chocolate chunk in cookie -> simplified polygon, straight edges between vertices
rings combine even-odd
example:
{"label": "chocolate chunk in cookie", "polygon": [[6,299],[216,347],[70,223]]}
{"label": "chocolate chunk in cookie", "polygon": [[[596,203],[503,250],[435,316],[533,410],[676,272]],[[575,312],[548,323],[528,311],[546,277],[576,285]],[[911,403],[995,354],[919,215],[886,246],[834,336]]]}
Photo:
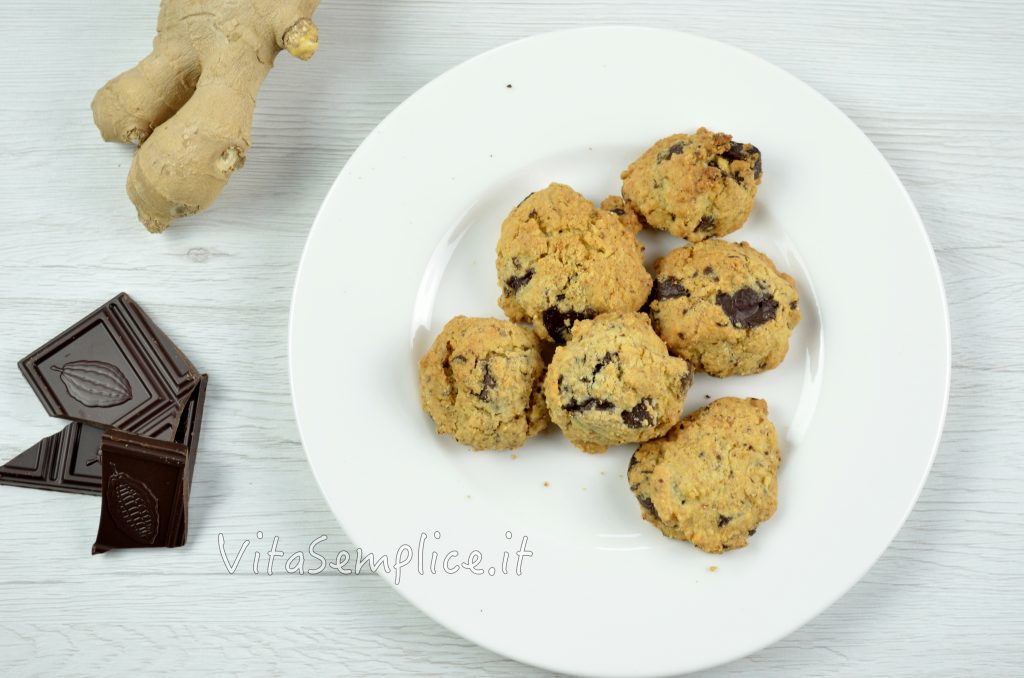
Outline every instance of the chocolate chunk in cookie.
{"label": "chocolate chunk in cookie", "polygon": [[609,411],[615,409],[615,404],[608,400],[593,398],[586,398],[580,402],[573,398],[561,407],[565,412],[574,413],[584,412],[592,410],[605,411]]}
{"label": "chocolate chunk in cookie", "polygon": [[542,319],[543,325],[549,337],[557,344],[563,344],[570,338],[573,325],[580,320],[594,318],[597,312],[589,308],[579,312],[571,310],[562,311],[555,307],[549,307],[542,312]]}
{"label": "chocolate chunk in cookie", "polygon": [[659,278],[655,278],[650,300],[661,300],[685,297],[690,295],[689,290],[685,287],[680,279],[673,276],[667,276]]}
{"label": "chocolate chunk in cookie", "polygon": [[757,291],[749,287],[743,287],[731,295],[720,291],[716,296],[715,301],[722,309],[734,327],[745,329],[756,327],[775,319],[779,304],[770,293]]}
{"label": "chocolate chunk in cookie", "polygon": [[644,398],[632,408],[621,412],[621,417],[626,426],[630,428],[641,428],[649,426],[653,426],[656,422],[649,408],[651,402],[649,398]]}
{"label": "chocolate chunk in cookie", "polygon": [[523,287],[529,283],[535,274],[535,269],[527,269],[522,275],[508,277],[505,281],[505,285],[508,291],[512,293],[518,292]]}

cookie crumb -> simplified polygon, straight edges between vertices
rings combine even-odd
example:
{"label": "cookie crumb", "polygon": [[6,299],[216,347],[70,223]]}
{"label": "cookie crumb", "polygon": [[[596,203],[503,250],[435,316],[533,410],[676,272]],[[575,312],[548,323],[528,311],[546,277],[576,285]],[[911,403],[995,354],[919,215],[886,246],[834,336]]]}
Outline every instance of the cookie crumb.
{"label": "cookie crumb", "polygon": [[514,453],[511,454],[511,459],[514,460],[518,459],[518,455]]}
{"label": "cookie crumb", "polygon": [[710,395],[706,394],[704,395],[705,399],[709,399],[710,401]]}
{"label": "cookie crumb", "polygon": [[718,569],[718,567],[714,565],[712,565],[708,567],[709,572],[716,572]]}
{"label": "cookie crumb", "polygon": [[547,481],[544,481],[543,486],[545,487],[549,487],[550,485],[551,484]]}
{"label": "cookie crumb", "polygon": [[506,88],[510,89],[514,87],[513,86],[512,84],[506,84]]}

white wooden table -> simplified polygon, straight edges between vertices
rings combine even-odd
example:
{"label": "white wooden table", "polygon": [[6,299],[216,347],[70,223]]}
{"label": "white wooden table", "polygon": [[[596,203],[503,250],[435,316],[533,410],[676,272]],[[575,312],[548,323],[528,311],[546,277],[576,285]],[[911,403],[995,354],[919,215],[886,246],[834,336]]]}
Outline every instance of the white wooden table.
{"label": "white wooden table", "polygon": [[61,425],[46,416],[16,369],[17,359],[120,290],[131,292],[211,378],[207,417],[192,499],[190,541],[184,549],[89,555],[98,515],[98,499],[0,487],[0,674],[21,676],[106,672],[335,675],[440,674],[451,676],[539,675],[543,673],[489,653],[437,626],[375,576],[252,574],[249,558],[230,576],[220,560],[217,535],[222,532],[231,555],[246,538],[265,553],[275,535],[288,553],[326,534],[327,553],[351,546],[321,498],[298,441],[289,395],[285,343],[290,293],[305,235],[324,193],[356,145],[394,106],[434,76],[482,50],[537,32],[588,24],[629,23],[671,27],[714,37],[762,55],[819,89],[865,129],[906,184],[931,234],[947,286],[954,334],[954,372],[948,424],[937,460],[919,503],[893,545],[860,584],[823,615],[778,644],[706,675],[891,676],[1020,675],[1024,669],[1024,86],[1024,5],[1015,0],[902,2],[855,0],[697,3],[672,0],[464,0],[326,0],[317,15],[322,49],[309,64],[282,56],[258,103],[252,153],[213,210],[158,237],[142,230],[123,191],[130,150],[101,143],[88,110],[94,90],[149,51],[158,1],[7,0],[0,5],[0,456],[4,461]]}

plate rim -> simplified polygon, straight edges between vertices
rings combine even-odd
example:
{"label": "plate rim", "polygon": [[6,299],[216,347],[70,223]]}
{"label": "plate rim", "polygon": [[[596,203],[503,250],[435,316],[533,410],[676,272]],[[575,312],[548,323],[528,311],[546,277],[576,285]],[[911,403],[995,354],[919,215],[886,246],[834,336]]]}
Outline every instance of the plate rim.
{"label": "plate rim", "polygon": [[[857,575],[814,614],[771,635],[768,641],[724,661],[715,661],[690,668],[687,672],[696,672],[733,662],[770,647],[816,619],[856,586],[889,549],[916,505],[933,468],[947,421],[951,388],[952,366],[952,333],[946,287],[932,240],[916,206],[905,185],[889,162],[871,139],[846,113],[813,86],[765,58],[732,44],[690,32],[631,24],[603,24],[539,32],[501,44],[476,54],[442,71],[417,88],[386,114],[363,139],[342,166],[323,198],[307,234],[296,272],[289,304],[288,347],[289,393],[300,443],[321,495],[347,537],[349,530],[329,499],[315,461],[308,447],[296,398],[295,365],[296,301],[304,271],[308,264],[313,234],[323,220],[327,205],[337,188],[346,177],[348,169],[392,118],[438,80],[449,76],[488,56],[536,40],[561,35],[595,32],[645,32],[669,35],[720,46],[739,53],[804,88],[834,113],[867,144],[881,161],[911,212],[914,222],[927,247],[927,262],[937,283],[943,327],[942,340],[943,365],[941,406],[926,465],[901,515],[879,551],[873,555]],[[522,656],[520,652],[494,646],[490,641],[456,629],[439,619],[415,599],[405,595],[402,588],[389,577],[380,574],[403,599],[443,628],[498,655],[527,665],[565,674],[565,668]],[[648,672],[637,675],[653,676],[678,676],[678,672]],[[353,546],[358,546],[350,536]]]}

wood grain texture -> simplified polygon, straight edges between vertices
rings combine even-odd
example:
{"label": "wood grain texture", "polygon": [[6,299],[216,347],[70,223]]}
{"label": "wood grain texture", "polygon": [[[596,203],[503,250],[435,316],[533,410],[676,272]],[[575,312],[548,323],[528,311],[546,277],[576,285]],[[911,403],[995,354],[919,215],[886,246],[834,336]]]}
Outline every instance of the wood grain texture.
{"label": "wood grain texture", "polygon": [[[706,674],[710,676],[1018,676],[1024,663],[1024,309],[1024,86],[1024,5],[1016,0],[885,2],[878,0],[715,2],[588,0],[348,0],[324,3],[318,13],[322,50],[309,64],[282,57],[260,96],[249,160],[213,209],[157,238],[142,231],[122,190],[131,153],[100,141],[88,111],[93,91],[148,51],[158,2],[8,0],[0,5],[0,408],[5,415],[0,458],[7,459],[59,426],[45,416],[15,368],[17,359],[121,289],[131,292],[212,379],[191,508],[190,546],[178,551],[89,556],[96,499],[0,487],[0,655],[5,675],[124,673],[144,667],[147,673],[516,676],[544,675],[465,642],[429,620],[375,576],[319,576],[226,574],[217,550],[218,532],[231,548],[263,531],[263,550],[277,534],[285,551],[303,549],[320,534],[328,536],[324,553],[351,547],[320,496],[299,444],[290,404],[286,359],[287,318],[291,287],[307,230],[330,183],[359,142],[394,106],[433,77],[478,52],[537,32],[591,24],[657,25],[707,35],[759,54],[814,86],[847,113],[879,147],[912,194],[933,239],[947,287],[954,335],[954,375],[947,427],[936,463],[918,505],[890,549],[858,585],[820,617],[774,646]],[[823,163],[842,162],[822,139]]]}

